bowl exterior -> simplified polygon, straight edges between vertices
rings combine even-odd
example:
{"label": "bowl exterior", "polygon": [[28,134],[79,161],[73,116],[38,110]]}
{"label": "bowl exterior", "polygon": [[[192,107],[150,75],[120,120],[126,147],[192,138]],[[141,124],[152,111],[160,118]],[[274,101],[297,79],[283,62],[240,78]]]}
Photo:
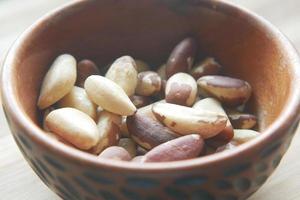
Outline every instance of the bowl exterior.
{"label": "bowl exterior", "polygon": [[[52,149],[49,149],[32,138],[21,125],[17,123],[10,113],[5,112],[7,120],[14,138],[24,157],[35,172],[46,185],[57,194],[64,199],[93,200],[103,199],[112,200],[126,199],[127,200],[139,199],[154,200],[164,199],[177,200],[189,199],[218,200],[237,200],[246,199],[260,187],[277,167],[289,146],[297,127],[298,123],[294,122],[283,134],[277,134],[277,137],[258,146],[245,154],[241,154],[233,157],[229,157],[226,161],[218,164],[201,165],[176,171],[172,170],[168,171],[163,170],[159,171],[138,171],[119,169],[114,169],[110,170],[106,168],[91,166],[86,163],[70,159],[63,154]],[[6,111],[6,102],[3,103],[4,111]]]}

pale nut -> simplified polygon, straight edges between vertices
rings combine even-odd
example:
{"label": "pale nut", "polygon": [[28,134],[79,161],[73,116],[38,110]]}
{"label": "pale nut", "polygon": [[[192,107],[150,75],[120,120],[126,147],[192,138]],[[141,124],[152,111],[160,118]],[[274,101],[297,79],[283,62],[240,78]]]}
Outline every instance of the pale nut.
{"label": "pale nut", "polygon": [[145,96],[134,95],[130,97],[130,99],[132,102],[136,107],[137,108],[145,107],[146,106],[150,104],[151,104],[151,100],[150,98]]}
{"label": "pale nut", "polygon": [[76,79],[76,61],[73,56],[66,54],[57,57],[46,74],[43,80],[37,105],[40,109],[44,109],[52,105],[58,101],[71,91],[75,83]]}
{"label": "pale nut", "polygon": [[235,129],[249,129],[253,128],[256,124],[257,123],[257,119],[255,115],[237,112],[229,112],[228,114],[229,120],[230,120],[232,124]]}
{"label": "pale nut", "polygon": [[138,73],[146,71],[149,71],[150,69],[149,65],[145,62],[141,60],[137,59],[135,59],[136,69]]}
{"label": "pale nut", "polygon": [[157,103],[153,105],[152,110],[156,118],[165,125],[175,132],[182,135],[194,134],[198,134],[202,136],[202,138],[206,139],[215,136],[225,128],[227,121],[227,117],[218,113],[211,112],[204,110],[201,111],[193,108],[167,103]]}
{"label": "pale nut", "polygon": [[131,157],[135,157],[137,154],[137,150],[136,152],[137,146],[136,144],[132,139],[128,138],[121,138],[119,141],[118,146],[122,147],[128,151],[131,156]]}
{"label": "pale nut", "polygon": [[101,112],[101,113],[97,122],[97,126],[99,131],[99,136],[98,143],[91,149],[91,153],[95,154],[99,154],[101,152],[106,148],[110,146],[114,146],[117,145],[120,138],[120,130],[119,126],[121,123],[121,116],[105,111]]}
{"label": "pale nut", "polygon": [[[193,106],[193,108],[200,111],[205,110],[212,112],[219,113],[217,114],[223,115],[227,117],[227,115],[220,102],[217,100],[213,98],[207,98],[197,101]],[[227,122],[227,124],[230,124],[230,122]]]}
{"label": "pale nut", "polygon": [[195,39],[191,38],[186,38],[180,42],[173,50],[167,62],[166,67],[166,74],[167,78],[168,78],[175,74],[179,72],[189,72],[193,64],[195,55],[196,53],[197,47]]}
{"label": "pale nut", "polygon": [[210,75],[217,75],[220,71],[222,67],[221,66],[214,58],[210,57],[209,57],[204,60],[200,62],[195,64],[195,66],[191,69],[190,73],[196,80],[203,76]]}
{"label": "pale nut", "polygon": [[247,142],[259,136],[260,135],[257,131],[246,129],[234,129],[234,136],[232,141],[238,144],[242,144]]}
{"label": "pale nut", "polygon": [[142,72],[138,74],[138,81],[135,93],[142,96],[151,96],[157,93],[161,90],[161,79],[159,75],[155,72],[151,71],[145,71],[147,72]]}
{"label": "pale nut", "polygon": [[99,106],[105,110],[117,114],[124,116],[132,115],[136,112],[136,108],[131,101],[122,88],[114,82],[104,77],[95,75],[91,75],[93,76],[88,77],[86,81],[85,82],[85,89],[90,99]]}
{"label": "pale nut", "polygon": [[204,142],[200,135],[193,134],[191,135],[183,136],[178,138],[162,144],[154,148],[147,153],[145,154],[141,160],[141,162],[166,162],[184,160],[195,158],[200,154],[203,149],[204,145]]}
{"label": "pale nut", "polygon": [[200,110],[205,110],[213,112],[218,113],[221,115],[222,115],[226,116],[227,120],[226,127],[219,133],[215,136],[206,140],[206,144],[207,144],[214,147],[218,147],[226,144],[230,142],[233,137],[234,133],[233,132],[233,128],[229,119],[227,115],[220,102],[217,100],[213,98],[206,98],[201,100],[200,100],[193,105],[193,108]]}
{"label": "pale nut", "polygon": [[175,74],[169,78],[166,84],[165,92],[165,96],[166,102],[181,105],[188,106],[192,106],[194,103],[196,99],[197,93],[197,84],[194,78],[190,75],[189,74],[180,72]]}
{"label": "pale nut", "polygon": [[116,146],[111,146],[104,150],[98,157],[99,158],[103,158],[115,160],[124,161],[130,161],[132,159],[130,155],[124,148]]}
{"label": "pale nut", "polygon": [[74,147],[75,146],[63,139],[63,138],[56,134],[49,131],[45,131],[45,134],[49,136],[51,138],[55,140],[68,146]]}
{"label": "pale nut", "polygon": [[156,72],[157,72],[157,73],[161,78],[163,80],[167,80],[166,73],[166,64],[163,64],[160,66],[159,67]]}
{"label": "pale nut", "polygon": [[227,106],[238,106],[243,104],[247,102],[251,94],[251,87],[248,82],[238,79],[222,76],[204,76],[197,80],[197,82],[199,87],[199,91],[201,95],[213,97],[217,99]]}
{"label": "pale nut", "polygon": [[151,111],[152,105],[150,105],[145,107],[138,109],[138,111],[132,116],[127,117],[127,125],[131,138],[138,144],[144,148],[149,150],[158,145],[173,139],[177,138],[178,136],[175,132],[161,124],[155,117]]}
{"label": "pale nut", "polygon": [[133,65],[136,70],[137,68],[135,61],[131,56],[127,55],[123,56],[120,57],[110,64],[110,66],[115,63],[129,63]]}
{"label": "pale nut", "polygon": [[51,112],[56,109],[55,108],[51,106],[52,107],[50,107],[43,111],[43,121],[42,126],[44,131],[47,135],[53,139],[55,139],[55,140],[63,143],[69,146],[73,146],[73,145],[69,143],[61,137],[58,135],[51,132],[50,131],[46,124],[46,118],[50,112]]}
{"label": "pale nut", "polygon": [[131,162],[138,163],[142,163],[142,161],[144,156],[138,156],[134,157],[131,161]]}
{"label": "pale nut", "polygon": [[86,79],[87,78],[92,75],[100,75],[100,74],[99,70],[94,62],[90,60],[86,59],[81,61],[77,64],[77,75],[76,86],[82,87],[82,88],[84,87],[84,83]]}
{"label": "pale nut", "polygon": [[91,117],[91,118],[96,119],[97,113],[97,107],[89,98],[84,89],[80,87],[74,86],[73,89],[58,102],[58,105],[60,108],[65,107],[70,107],[75,108],[85,113]]}
{"label": "pale nut", "polygon": [[87,150],[91,148],[96,145],[99,139],[99,132],[96,123],[86,114],[76,109],[72,108],[60,108],[62,109],[57,109],[49,113],[46,118],[46,124],[50,131],[58,135],[68,142],[72,144],[78,148],[83,150]]}
{"label": "pale nut", "polygon": [[110,67],[107,72],[105,76],[107,78],[113,81],[121,87],[125,92],[128,96],[132,96],[135,92],[136,86],[137,88],[138,79],[137,75],[138,75],[136,68],[135,62],[131,57],[127,56],[123,56],[115,61]]}

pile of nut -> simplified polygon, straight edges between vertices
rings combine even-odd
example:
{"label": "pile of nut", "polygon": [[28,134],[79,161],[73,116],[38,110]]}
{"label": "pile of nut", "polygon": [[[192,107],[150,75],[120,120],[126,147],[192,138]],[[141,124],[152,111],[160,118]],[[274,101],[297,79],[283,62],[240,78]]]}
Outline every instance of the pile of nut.
{"label": "pile of nut", "polygon": [[157,71],[153,71],[146,63],[140,60],[135,60],[129,56],[120,57],[109,66],[105,75],[101,76],[96,64],[89,60],[83,60],[77,64],[73,56],[66,54],[57,57],[44,77],[37,106],[43,111],[43,128],[48,135],[66,144],[91,153],[101,158],[105,158],[142,163],[151,162],[162,162],[184,160],[203,156],[233,148],[258,136],[258,132],[251,130],[256,124],[257,119],[254,115],[242,113],[241,109],[246,103],[251,95],[251,87],[248,82],[239,79],[218,75],[222,69],[221,65],[213,58],[207,58],[194,64],[197,51],[196,41],[192,38],[184,38],[173,50],[166,63],[160,66]]}

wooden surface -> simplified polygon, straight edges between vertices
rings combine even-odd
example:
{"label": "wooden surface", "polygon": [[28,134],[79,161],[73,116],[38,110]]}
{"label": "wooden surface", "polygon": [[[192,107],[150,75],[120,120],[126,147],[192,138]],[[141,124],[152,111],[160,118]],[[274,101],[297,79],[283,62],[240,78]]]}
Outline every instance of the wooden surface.
{"label": "wooden surface", "polygon": [[[60,199],[43,184],[26,163],[11,136],[1,108],[0,111],[0,200],[57,200]],[[28,0],[24,1],[16,0],[0,0],[0,60],[8,48],[21,32],[33,22],[48,11],[68,1],[69,0]],[[248,200],[299,200],[300,198],[300,140],[300,131],[299,129],[289,150],[276,171],[263,187]],[[300,0],[231,0],[248,8],[265,17],[283,31],[300,51],[300,16],[299,12],[300,4]]]}

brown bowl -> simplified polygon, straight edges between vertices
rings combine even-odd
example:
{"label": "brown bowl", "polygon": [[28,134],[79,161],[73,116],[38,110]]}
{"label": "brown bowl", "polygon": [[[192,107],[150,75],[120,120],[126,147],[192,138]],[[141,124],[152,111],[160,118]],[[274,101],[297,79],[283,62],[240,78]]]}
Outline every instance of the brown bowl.
{"label": "brown bowl", "polygon": [[[73,2],[49,14],[30,27],[15,43],[8,54],[3,68],[1,85],[3,94],[3,105],[7,119],[16,142],[28,162],[46,185],[64,199],[110,199],[144,199],[148,200],[171,199],[235,200],[247,198],[263,184],[277,166],[288,147],[294,134],[299,120],[300,88],[300,62],[295,50],[284,36],[270,24],[255,14],[224,1],[198,0],[135,0],[125,1],[109,0],[97,1],[74,1]],[[67,146],[47,136],[40,127],[40,114],[36,106],[37,98],[43,77],[53,59],[61,53],[71,53],[78,59],[89,58],[95,61],[99,66],[103,66],[119,56],[126,54],[146,60],[155,66],[165,61],[172,48],[180,39],[191,35],[197,39],[200,50],[200,56],[209,55],[216,57],[225,67],[226,73],[249,81],[253,87],[253,95],[250,108],[259,118],[259,130],[263,133],[258,138],[233,150],[197,159],[167,163],[143,165],[98,159],[94,156]]]}

